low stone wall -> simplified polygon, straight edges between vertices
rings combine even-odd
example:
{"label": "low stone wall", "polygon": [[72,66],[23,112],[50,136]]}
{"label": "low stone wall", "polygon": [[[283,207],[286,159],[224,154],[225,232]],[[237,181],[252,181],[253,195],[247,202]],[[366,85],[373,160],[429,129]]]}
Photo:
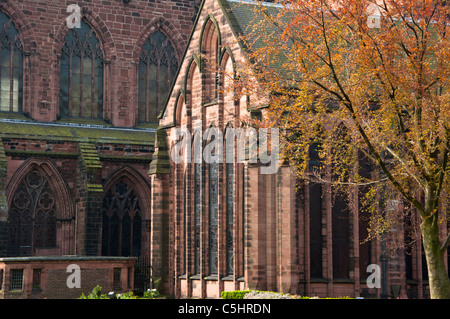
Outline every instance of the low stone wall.
{"label": "low stone wall", "polygon": [[96,285],[100,285],[105,292],[123,292],[132,290],[135,258],[123,257],[89,257],[63,256],[61,257],[32,257],[0,258],[0,298],[5,299],[71,299],[78,298],[83,294],[88,295]]}

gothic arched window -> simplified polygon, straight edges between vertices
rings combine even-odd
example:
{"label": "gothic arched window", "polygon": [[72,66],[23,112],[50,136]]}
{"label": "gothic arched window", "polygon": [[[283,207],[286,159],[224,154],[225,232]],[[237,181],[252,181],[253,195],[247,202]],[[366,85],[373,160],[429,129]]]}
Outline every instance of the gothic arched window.
{"label": "gothic arched window", "polygon": [[104,57],[100,42],[92,28],[82,20],[81,23],[81,28],[74,28],[70,29],[65,39],[60,61],[60,117],[103,118],[103,65]]}
{"label": "gothic arched window", "polygon": [[22,43],[19,37],[19,33],[12,20],[4,13],[0,11],[0,111],[17,112],[22,112],[23,81],[23,48]]}
{"label": "gothic arched window", "polygon": [[8,221],[8,256],[31,255],[34,248],[54,248],[56,245],[56,213],[55,196],[50,188],[48,180],[37,170],[33,170],[22,181],[13,196],[9,212]]}
{"label": "gothic arched window", "polygon": [[202,61],[203,83],[203,94],[204,98],[203,103],[210,103],[216,101],[218,96],[217,94],[218,80],[217,60],[218,56],[219,46],[219,31],[211,18],[208,18],[207,22],[205,23],[202,35],[202,43],[201,54],[205,57]]}
{"label": "gothic arched window", "polygon": [[166,101],[177,72],[178,66],[178,62],[175,49],[167,36],[162,32],[158,30],[151,34],[144,44],[140,58],[138,88],[138,118],[139,122],[157,122],[157,117]]}
{"label": "gothic arched window", "polygon": [[[308,185],[309,199],[309,221],[310,251],[310,274],[311,278],[322,278],[323,276],[322,261],[323,263],[322,246],[323,245],[322,236],[322,184],[310,181]],[[320,159],[319,154],[320,148],[320,144],[312,144],[309,149],[309,166],[313,172],[315,168],[320,168]]]}
{"label": "gothic arched window", "polygon": [[188,206],[187,202],[188,184],[187,172],[185,171],[183,175],[184,179],[183,186],[183,232],[182,230],[183,236],[183,253],[182,268],[182,272],[183,274],[187,272],[187,251],[188,233],[187,229],[188,215]]}
{"label": "gothic arched window", "polygon": [[219,164],[214,162],[209,164],[209,274],[218,274],[218,235],[219,217],[218,213],[219,209],[219,192],[218,186],[219,180]]}
{"label": "gothic arched window", "polygon": [[123,181],[119,181],[108,190],[103,200],[103,214],[102,237],[102,255],[107,256],[139,256],[141,252],[142,215],[138,197],[131,186]]}
{"label": "gothic arched window", "polygon": [[201,254],[200,245],[200,235],[201,223],[202,201],[202,167],[201,163],[194,163],[194,274],[200,274],[200,252]]}
{"label": "gothic arched window", "polygon": [[[332,207],[331,212],[332,234],[332,252],[333,274],[333,279],[350,279],[351,257],[352,251],[350,250],[353,239],[351,229],[353,229],[353,225],[352,210],[350,204],[350,197],[348,191],[345,187],[336,187],[332,186]],[[333,159],[334,163],[338,163],[340,155],[348,151],[349,141],[350,137],[347,129],[344,124],[340,124],[333,133],[339,142],[333,146]],[[337,164],[331,166],[332,174],[332,180],[339,182],[348,182],[350,170],[344,170]]]}

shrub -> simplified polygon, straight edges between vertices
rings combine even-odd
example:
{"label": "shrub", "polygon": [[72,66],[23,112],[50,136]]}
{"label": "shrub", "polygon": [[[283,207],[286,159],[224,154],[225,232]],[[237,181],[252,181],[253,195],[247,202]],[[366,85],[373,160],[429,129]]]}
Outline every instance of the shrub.
{"label": "shrub", "polygon": [[132,291],[128,291],[124,293],[117,294],[116,298],[119,299],[139,299],[139,297],[135,295],[134,294]]}
{"label": "shrub", "polygon": [[145,293],[144,291],[142,298],[145,299],[151,299],[156,298],[160,296],[160,293],[156,290],[158,289],[148,289]]}
{"label": "shrub", "polygon": [[94,287],[91,293],[87,296],[85,296],[83,292],[81,296],[80,299],[108,299],[107,295],[103,294],[101,294],[102,287],[99,285],[98,285]]}
{"label": "shrub", "polygon": [[221,298],[224,299],[243,299],[245,295],[246,294],[252,291],[250,290],[237,290],[235,291],[222,291],[221,294]]}
{"label": "shrub", "polygon": [[[149,288],[147,291],[143,293],[142,297],[137,295],[132,292],[134,291],[129,291],[122,293],[118,294],[114,294],[114,296],[112,296],[112,299],[152,299],[160,296],[159,292],[155,289],[150,290]],[[101,292],[102,288],[99,284],[97,286],[93,288],[92,292],[88,295],[87,296],[83,293],[79,299],[111,299],[111,297],[106,294],[102,294]]]}

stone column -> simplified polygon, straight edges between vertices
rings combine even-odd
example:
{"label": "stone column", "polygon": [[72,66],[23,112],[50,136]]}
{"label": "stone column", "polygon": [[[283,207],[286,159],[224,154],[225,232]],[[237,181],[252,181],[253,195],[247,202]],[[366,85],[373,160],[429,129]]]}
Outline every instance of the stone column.
{"label": "stone column", "polygon": [[290,166],[281,166],[277,175],[277,221],[278,219],[277,232],[278,272],[277,270],[278,279],[277,281],[278,285],[278,292],[289,293],[297,293],[299,277],[298,268],[298,253],[297,236],[298,222],[296,216],[296,186]]}
{"label": "stone column", "polygon": [[265,201],[263,195],[264,184],[260,174],[258,165],[250,164],[245,164],[245,201],[246,205],[245,208],[246,235],[245,270],[246,286],[252,290],[266,290],[267,284],[266,267],[267,263],[266,256],[266,212]]}
{"label": "stone column", "polygon": [[101,236],[102,214],[103,187],[101,183],[101,170],[102,166],[99,158],[95,144],[81,141],[78,145],[80,154],[77,168],[79,173],[78,190],[78,195],[79,199],[77,216],[78,222],[78,240],[77,247],[79,247],[78,251],[81,255],[92,256],[96,256],[101,255]]}
{"label": "stone column", "polygon": [[153,155],[148,174],[151,181],[151,212],[150,257],[152,268],[152,278],[156,288],[160,291],[166,293],[173,294],[174,281],[173,276],[173,268],[170,262],[170,252],[172,233],[170,226],[171,205],[170,204],[170,166],[168,149],[167,144],[167,133],[163,130],[156,131],[156,138],[155,151]]}

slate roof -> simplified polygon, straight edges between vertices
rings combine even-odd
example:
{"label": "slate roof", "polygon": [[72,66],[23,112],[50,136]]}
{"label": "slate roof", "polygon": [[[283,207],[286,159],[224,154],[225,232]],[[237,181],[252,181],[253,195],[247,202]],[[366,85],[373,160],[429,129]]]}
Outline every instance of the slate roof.
{"label": "slate roof", "polygon": [[[247,39],[250,47],[240,41],[239,44],[244,52],[253,52],[266,46],[265,41],[280,38],[282,33],[282,21],[272,22],[267,16],[276,17],[282,8],[281,5],[269,2],[262,2],[260,8],[256,7],[260,4],[250,0],[217,0],[222,9],[228,24],[229,24],[236,38],[243,36]],[[277,73],[280,78],[287,79],[291,79],[298,78],[299,74],[293,72],[286,67],[286,57],[285,52],[281,51],[276,56],[272,57],[270,65],[263,67],[269,67],[272,71]],[[264,30],[264,34],[254,35],[254,25],[259,22],[263,21]],[[290,39],[287,43],[289,48],[293,44]]]}
{"label": "slate roof", "polygon": [[72,123],[57,123],[55,122],[47,123],[30,120],[4,119],[0,119],[0,138],[17,138],[38,139],[83,142],[89,141],[92,142],[103,142],[148,145],[153,146],[155,139],[155,130],[147,129],[127,128],[123,128],[101,125],[78,124]]}

